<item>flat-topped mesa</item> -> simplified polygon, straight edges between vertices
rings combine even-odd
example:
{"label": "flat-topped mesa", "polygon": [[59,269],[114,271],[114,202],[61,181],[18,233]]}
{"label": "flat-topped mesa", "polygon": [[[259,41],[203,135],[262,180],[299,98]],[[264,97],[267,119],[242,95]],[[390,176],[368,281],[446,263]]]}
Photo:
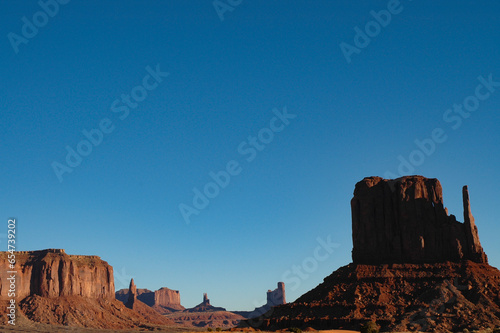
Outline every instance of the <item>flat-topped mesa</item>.
{"label": "flat-topped mesa", "polygon": [[19,254],[30,254],[34,255],[37,254],[39,255],[47,253],[60,253],[64,254],[66,253],[64,249],[58,249],[51,248],[47,249],[31,251],[17,251],[14,253]]}
{"label": "flat-topped mesa", "polygon": [[[8,260],[9,252],[0,252],[0,270],[4,272],[16,270],[16,297],[20,299],[32,295],[36,295],[44,297],[77,296],[92,298],[114,298],[114,285],[113,270],[111,266],[97,256],[67,255],[63,249],[48,249],[36,251],[24,251],[14,252],[16,261],[15,269],[10,269]],[[8,295],[9,289],[7,279],[8,275],[4,274],[0,278],[0,299],[9,299]]]}
{"label": "flat-topped mesa", "polygon": [[159,304],[157,305],[169,307],[175,306],[179,307],[179,310],[183,308],[180,303],[180,295],[179,291],[170,289],[165,287],[163,287],[158,290],[154,292],[154,304]]}
{"label": "flat-topped mesa", "polygon": [[479,263],[487,263],[487,258],[480,243],[477,229],[470,208],[469,196],[467,185],[463,187],[464,223],[458,222],[454,215],[448,215],[447,209],[443,205],[442,188],[439,181],[421,176],[406,176],[393,180],[389,180],[378,177],[368,177],[357,183],[355,187],[354,196],[351,201],[353,238],[353,248],[352,252],[353,262],[359,264],[404,263],[433,263],[449,261],[458,262],[464,260],[469,260]]}

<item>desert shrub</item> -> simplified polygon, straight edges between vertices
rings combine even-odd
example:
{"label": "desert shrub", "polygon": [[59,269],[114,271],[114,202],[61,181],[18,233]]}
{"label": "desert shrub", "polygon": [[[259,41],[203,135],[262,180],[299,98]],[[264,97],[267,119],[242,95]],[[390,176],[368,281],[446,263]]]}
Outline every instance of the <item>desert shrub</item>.
{"label": "desert shrub", "polygon": [[214,330],[210,327],[208,327],[207,330],[208,332],[212,332]]}
{"label": "desert shrub", "polygon": [[287,330],[294,333],[302,333],[302,330],[299,328],[295,327],[291,327]]}
{"label": "desert shrub", "polygon": [[361,333],[379,333],[379,329],[376,323],[372,321],[365,323],[361,328]]}
{"label": "desert shrub", "polygon": [[218,332],[220,332],[222,329],[219,327],[217,327],[216,330]]}

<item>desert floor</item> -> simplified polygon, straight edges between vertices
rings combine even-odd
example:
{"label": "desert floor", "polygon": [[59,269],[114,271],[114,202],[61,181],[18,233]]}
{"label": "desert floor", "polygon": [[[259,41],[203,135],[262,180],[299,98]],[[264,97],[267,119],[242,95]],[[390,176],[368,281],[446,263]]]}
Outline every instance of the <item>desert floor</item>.
{"label": "desert floor", "polygon": [[[153,332],[157,332],[184,333],[194,333],[207,332],[206,329],[195,331],[192,329],[188,330],[184,328],[173,327],[169,328],[158,328],[153,330],[149,329],[121,330],[102,330],[90,329],[71,327],[57,326],[45,325],[35,325],[30,327],[22,326],[15,327],[13,326],[0,326],[0,332],[16,332],[39,333],[69,332],[96,333],[117,332],[122,333]],[[360,333],[356,331],[340,330],[325,330],[323,331],[316,331],[319,333]],[[230,332],[233,333],[239,333],[237,332]],[[267,333],[265,332],[259,332],[262,333]]]}

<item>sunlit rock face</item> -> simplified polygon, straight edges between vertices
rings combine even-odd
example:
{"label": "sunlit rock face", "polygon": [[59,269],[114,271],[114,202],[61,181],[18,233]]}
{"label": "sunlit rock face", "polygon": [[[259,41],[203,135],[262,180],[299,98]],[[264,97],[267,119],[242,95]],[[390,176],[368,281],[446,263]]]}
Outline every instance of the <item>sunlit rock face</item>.
{"label": "sunlit rock face", "polygon": [[[34,295],[45,297],[76,296],[81,296],[91,298],[114,298],[114,285],[113,270],[111,266],[97,256],[67,255],[63,249],[48,249],[37,251],[23,251],[15,252],[16,263],[15,267],[16,275],[16,297],[21,299],[27,296]],[[10,271],[8,259],[9,252],[0,252],[0,270],[5,273],[0,277],[0,298],[8,299],[7,277],[6,272]]]}

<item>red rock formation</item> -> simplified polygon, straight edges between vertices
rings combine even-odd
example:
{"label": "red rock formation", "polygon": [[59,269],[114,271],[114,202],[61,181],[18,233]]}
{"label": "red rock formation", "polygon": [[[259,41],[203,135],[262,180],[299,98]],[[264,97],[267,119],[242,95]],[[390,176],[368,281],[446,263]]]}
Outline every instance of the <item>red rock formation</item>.
{"label": "red rock formation", "polygon": [[132,277],[130,284],[128,294],[128,298],[126,303],[125,304],[126,307],[132,309],[134,309],[134,304],[137,304],[137,288],[134,282],[133,278]]}
{"label": "red rock formation", "polygon": [[[141,300],[143,302],[149,305],[154,303],[154,292],[150,290],[137,288],[137,298]],[[125,304],[128,300],[129,291],[129,287],[125,289],[121,289],[115,292],[115,298]],[[145,295],[147,296],[142,296]]]}
{"label": "red rock formation", "polygon": [[[67,255],[64,250],[48,249],[49,250],[15,252],[17,277],[16,282],[16,300],[18,317],[24,319],[19,323],[22,329],[23,322],[29,326],[24,331],[31,331],[35,322],[44,324],[83,327],[116,329],[141,327],[154,329],[158,325],[169,325],[173,323],[139,301],[134,302],[133,309],[129,309],[114,298],[114,287],[113,270],[110,265],[96,256]],[[8,266],[8,252],[0,252],[0,324],[6,324],[6,305],[9,300],[8,294],[7,271],[11,270]],[[58,327],[50,331],[60,331]]]}
{"label": "red rock formation", "polygon": [[270,306],[269,307],[278,305],[282,304],[286,304],[285,290],[285,286],[284,282],[278,282],[277,289],[273,290],[274,291],[268,290],[267,295],[267,306]]}
{"label": "red rock formation", "polygon": [[[149,295],[145,298],[148,300],[152,303],[154,302],[154,292],[148,289],[143,289],[137,288],[137,298],[139,299],[144,303],[149,304],[142,299],[141,298],[142,294]],[[128,292],[129,288],[125,288],[127,289],[121,289],[116,292],[115,293],[115,298],[124,304],[127,303],[128,299]]]}
{"label": "red rock formation", "polygon": [[[154,298],[152,305],[146,302],[145,303],[151,306],[157,311],[163,314],[171,313],[172,312],[181,311],[185,309],[180,302],[180,295],[179,291],[170,289],[165,287],[163,287],[153,293]],[[138,298],[142,300],[142,296]]]}
{"label": "red rock formation", "polygon": [[202,303],[201,303],[196,306],[192,308],[186,309],[185,312],[209,312],[222,311],[226,311],[226,309],[221,307],[215,307],[210,304],[210,300],[208,298],[207,293],[203,293],[203,299]]}
{"label": "red rock formation", "polygon": [[500,271],[489,265],[480,243],[476,226],[471,213],[467,187],[463,188],[464,211],[464,223],[457,222],[453,215],[449,216],[447,210],[443,206],[442,191],[439,181],[418,176],[412,176],[391,180],[385,180],[379,177],[366,178],[357,184],[352,201],[353,255],[354,263],[340,268],[324,279],[323,283],[300,297],[294,302],[274,307],[261,316],[241,322],[241,327],[251,326],[264,330],[273,330],[293,327],[323,329],[344,329],[359,330],[361,324],[373,319],[385,331],[432,331],[441,332],[491,328],[500,325]]}
{"label": "red rock formation", "polygon": [[180,295],[179,291],[170,289],[165,287],[164,287],[154,292],[154,303],[161,306],[171,307],[174,306],[180,306]]}
{"label": "red rock formation", "polygon": [[487,258],[480,244],[477,230],[470,209],[467,187],[463,189],[464,201],[464,217],[465,223],[459,223],[453,215],[449,216],[443,205],[442,188],[438,180],[425,178],[421,176],[409,176],[391,180],[386,180],[379,177],[368,177],[356,184],[354,196],[351,201],[353,234],[353,249],[352,254],[354,263],[370,264],[387,263],[432,263],[448,261],[470,260],[480,263],[487,263]]}
{"label": "red rock formation", "polygon": [[244,327],[249,325],[262,330],[273,330],[291,327],[323,329],[338,329],[359,330],[361,325],[373,319],[384,331],[397,332],[409,331],[440,332],[469,330],[500,326],[500,301],[497,296],[500,292],[500,270],[485,264],[467,261],[462,263],[451,262],[430,264],[395,264],[373,265],[352,264],[340,268],[324,279],[323,283],[300,297],[295,302],[275,307],[260,317],[244,321]]}
{"label": "red rock formation", "polygon": [[126,307],[135,311],[139,314],[146,318],[150,321],[157,323],[161,323],[165,324],[172,323],[162,316],[156,311],[138,299],[138,293],[137,288],[134,282],[134,280],[132,277],[129,287],[127,300],[125,304]]}
{"label": "red rock formation", "polygon": [[238,314],[226,311],[224,308],[211,306],[207,293],[203,293],[203,302],[194,307],[180,312],[176,312],[171,314],[167,314],[166,317],[176,322],[185,326],[198,327],[211,327],[230,328],[236,326],[244,317]]}
{"label": "red rock formation", "polygon": [[[135,329],[140,327],[143,329],[150,327],[151,331],[158,325],[171,325],[174,323],[144,304],[136,306],[133,310],[124,306],[124,304],[114,299],[106,298],[92,298],[77,296],[53,297],[50,298],[34,295],[24,298],[19,304],[19,313],[30,320],[28,327],[24,332],[32,332],[33,322],[54,325],[60,325],[76,327],[83,327],[101,329]],[[58,332],[75,331],[77,330],[57,327],[49,330],[45,327],[41,332]],[[1,315],[0,324],[6,324],[1,321],[5,316]]]}
{"label": "red rock formation", "polygon": [[471,260],[478,262],[487,262],[487,258],[483,251],[479,238],[478,234],[478,230],[475,224],[475,221],[471,211],[469,196],[468,187],[464,185],[463,190],[463,197],[464,219],[464,224],[467,242],[468,249],[467,250],[471,256]]}
{"label": "red rock formation", "polygon": [[[64,250],[50,249],[38,251],[25,251],[15,252],[16,258],[17,282],[16,280],[17,297],[21,299],[30,295],[38,295],[44,297],[75,296],[80,296],[92,298],[114,298],[114,287],[113,270],[111,266],[97,256],[87,256],[67,255]],[[1,272],[11,271],[8,267],[8,252],[0,252],[0,268]],[[8,288],[2,288],[2,285],[7,285],[4,275],[0,280],[0,299],[8,299]]]}
{"label": "red rock formation", "polygon": [[[137,289],[137,299],[156,310],[157,311],[162,314],[165,314],[177,311],[181,311],[185,309],[180,303],[180,295],[179,291],[163,287],[153,292],[153,291],[146,289]],[[126,304],[128,300],[129,296],[129,289],[121,289],[115,293],[116,298]]]}

